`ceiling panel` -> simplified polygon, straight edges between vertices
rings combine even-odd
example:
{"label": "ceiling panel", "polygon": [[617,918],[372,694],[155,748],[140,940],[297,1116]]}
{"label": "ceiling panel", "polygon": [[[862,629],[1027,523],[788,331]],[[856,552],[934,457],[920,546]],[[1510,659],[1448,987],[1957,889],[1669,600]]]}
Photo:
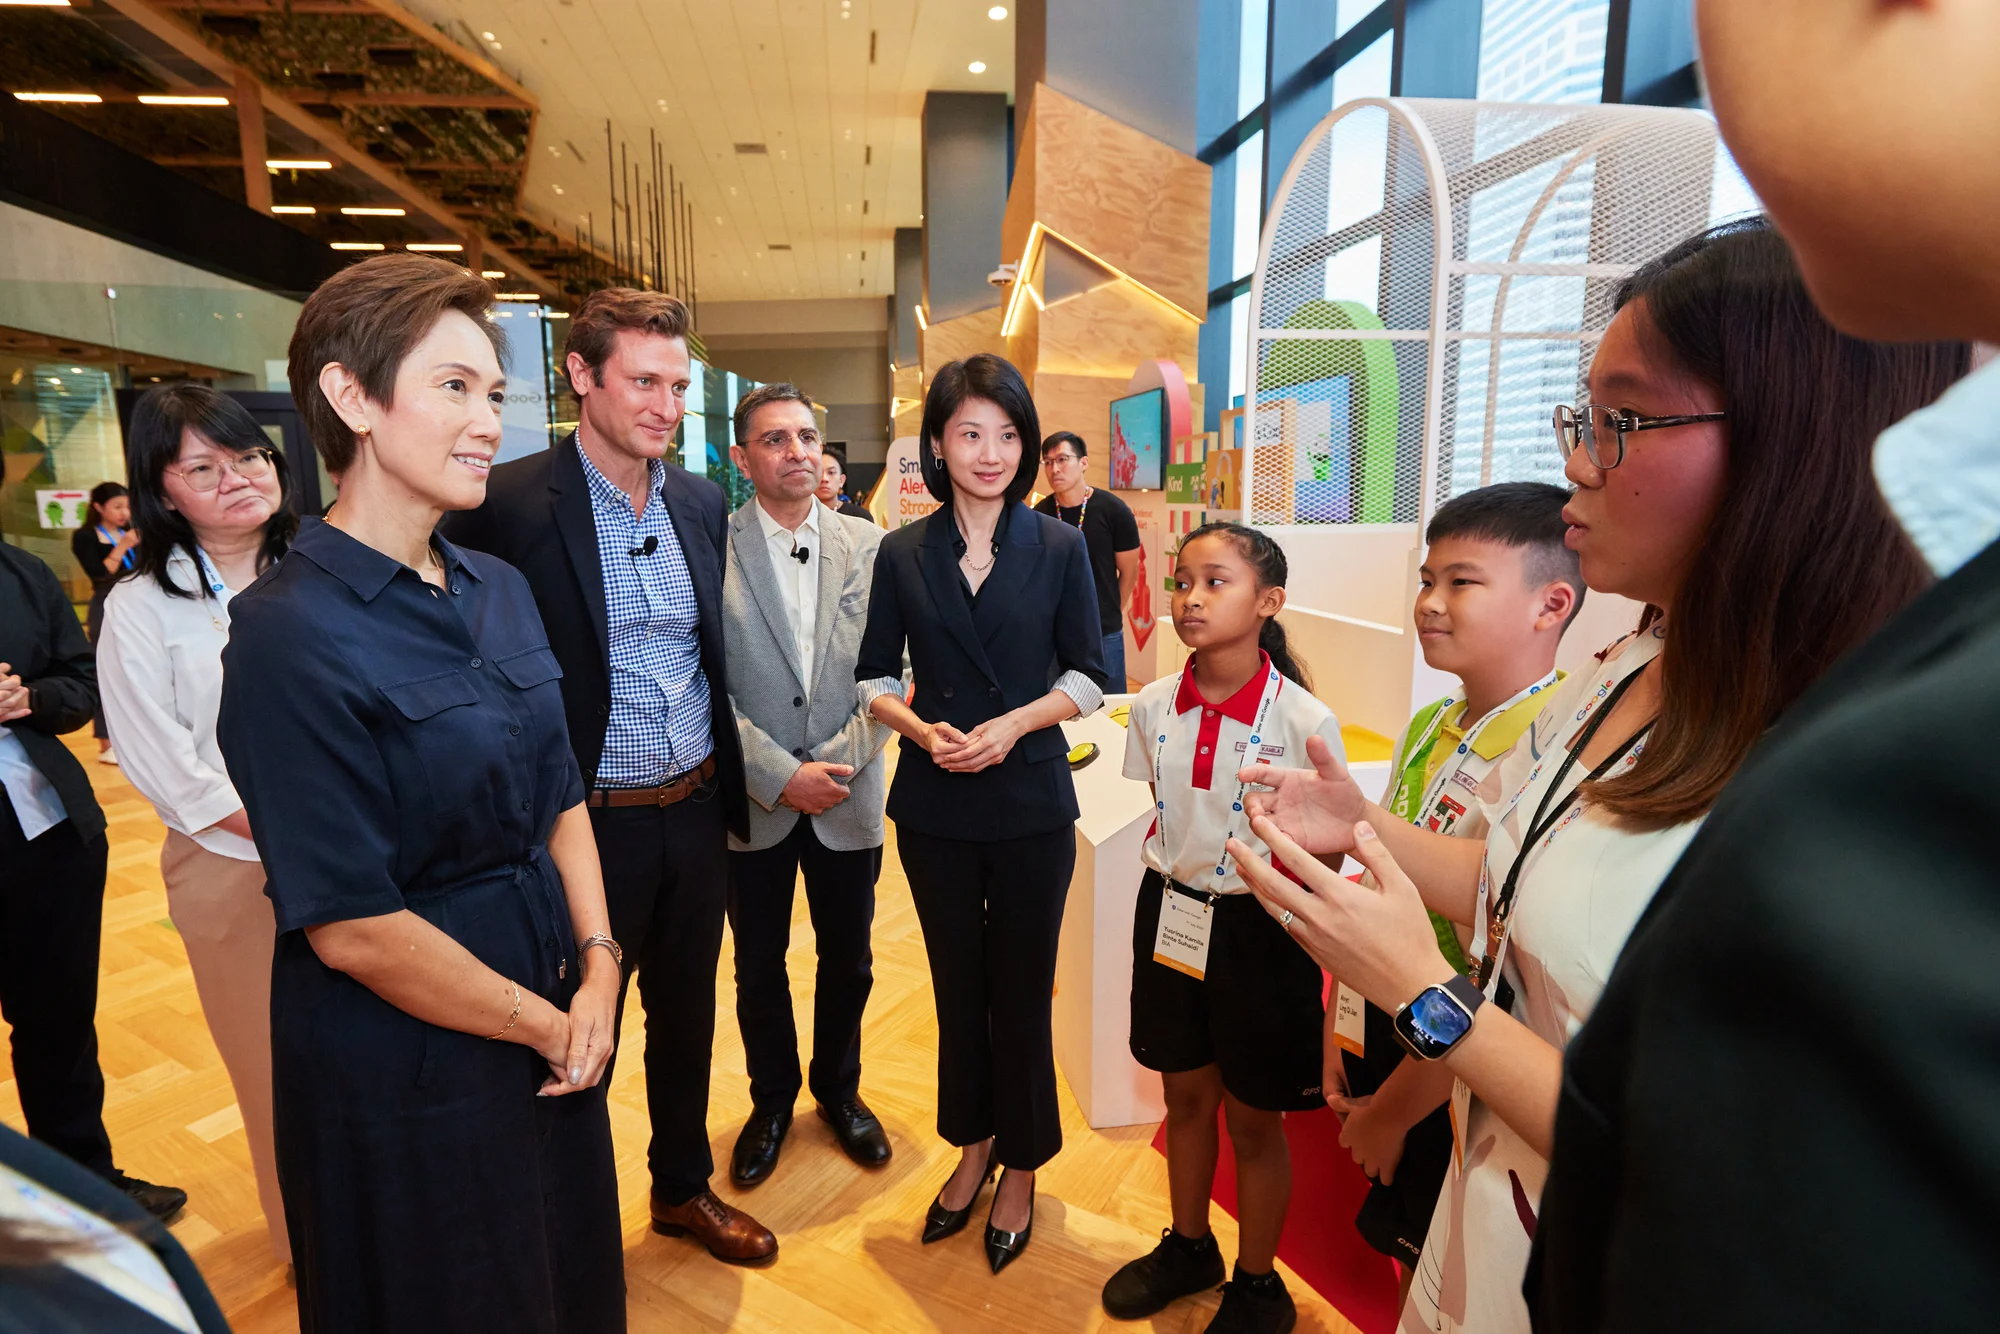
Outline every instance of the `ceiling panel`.
{"label": "ceiling panel", "polygon": [[[410,8],[479,48],[537,97],[540,108],[522,210],[567,237],[580,227],[609,243],[618,147],[631,167],[646,163],[652,134],[694,212],[692,243],[699,297],[717,301],[883,296],[893,288],[893,230],[921,221],[920,115],[928,90],[1011,92],[1013,18],[989,19],[990,0],[555,0],[418,0]],[[764,144],[764,153],[738,153],[748,144]]]}

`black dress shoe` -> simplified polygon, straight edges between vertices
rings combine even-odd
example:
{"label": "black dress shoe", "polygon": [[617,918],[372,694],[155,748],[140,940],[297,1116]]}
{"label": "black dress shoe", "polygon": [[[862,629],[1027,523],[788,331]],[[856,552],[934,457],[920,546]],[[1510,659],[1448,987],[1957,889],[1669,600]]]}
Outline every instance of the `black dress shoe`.
{"label": "black dress shoe", "polygon": [[942,1188],[927,1213],[921,1243],[928,1245],[945,1239],[963,1230],[967,1223],[980,1191],[994,1180],[994,1174],[988,1170],[971,1199],[964,1208],[953,1210],[942,1205]]}
{"label": "black dress shoe", "polygon": [[855,1096],[833,1107],[822,1105],[817,1108],[819,1117],[829,1124],[848,1156],[859,1165],[875,1169],[884,1165],[891,1159],[892,1149],[880,1120]]}
{"label": "black dress shoe", "polygon": [[115,1171],[105,1176],[108,1182],[161,1222],[170,1222],[184,1208],[188,1198],[187,1193],[180,1188],[153,1184]]}
{"label": "black dress shoe", "polygon": [[[992,1272],[996,1275],[1023,1252],[1031,1239],[1033,1227],[1033,1204],[1031,1198],[1030,1215],[1027,1227],[1018,1232],[1004,1231],[992,1226],[990,1209],[985,1234],[985,1250]],[[996,1207],[998,1192],[996,1188],[995,1201]]]}
{"label": "black dress shoe", "polygon": [[755,1186],[769,1177],[777,1164],[782,1146],[793,1119],[791,1110],[786,1108],[771,1111],[753,1110],[737,1140],[732,1154],[731,1181],[742,1189]]}

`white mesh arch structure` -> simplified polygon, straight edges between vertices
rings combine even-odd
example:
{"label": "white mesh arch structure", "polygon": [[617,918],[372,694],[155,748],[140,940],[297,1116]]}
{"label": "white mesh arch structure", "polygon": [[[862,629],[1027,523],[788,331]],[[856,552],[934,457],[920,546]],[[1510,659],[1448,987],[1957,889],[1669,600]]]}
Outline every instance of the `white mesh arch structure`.
{"label": "white mesh arch structure", "polygon": [[1624,106],[1512,105],[1436,100],[1366,99],[1338,107],[1308,137],[1284,174],[1264,229],[1249,300],[1244,474],[1247,519],[1266,526],[1421,524],[1441,500],[1476,486],[1502,480],[1560,479],[1550,415],[1555,403],[1576,401],[1621,279],[1710,223],[1719,173],[1728,170],[1712,119],[1701,112]]}

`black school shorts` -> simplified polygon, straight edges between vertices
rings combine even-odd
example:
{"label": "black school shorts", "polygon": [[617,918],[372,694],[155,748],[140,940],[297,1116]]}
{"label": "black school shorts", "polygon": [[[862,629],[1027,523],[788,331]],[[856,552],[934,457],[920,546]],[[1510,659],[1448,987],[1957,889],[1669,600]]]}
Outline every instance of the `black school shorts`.
{"label": "black school shorts", "polygon": [[1141,883],[1135,911],[1130,1049],[1141,1066],[1164,1073],[1179,1073],[1217,1064],[1225,1090],[1242,1103],[1266,1111],[1303,1111],[1322,1106],[1322,974],[1315,964],[1250,893],[1218,897],[1205,974],[1199,981],[1152,958],[1165,879],[1149,868]]}
{"label": "black school shorts", "polygon": [[[1374,1181],[1356,1217],[1357,1230],[1371,1247],[1409,1267],[1418,1261],[1449,1167],[1453,1141],[1448,1108],[1440,1107],[1409,1131],[1392,1184]],[[1343,1066],[1353,1097],[1372,1095],[1403,1060],[1411,1059],[1394,1034],[1392,1015],[1369,1003],[1365,1013],[1364,1058],[1343,1052]]]}

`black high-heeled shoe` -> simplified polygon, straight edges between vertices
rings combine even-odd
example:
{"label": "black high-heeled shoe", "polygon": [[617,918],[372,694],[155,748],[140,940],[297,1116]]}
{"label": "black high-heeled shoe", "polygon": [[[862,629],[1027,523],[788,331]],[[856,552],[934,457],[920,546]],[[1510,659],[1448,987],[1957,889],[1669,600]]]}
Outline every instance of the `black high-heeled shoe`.
{"label": "black high-heeled shoe", "polygon": [[928,1245],[948,1238],[963,1230],[983,1188],[994,1181],[994,1174],[989,1168],[965,1207],[955,1210],[946,1208],[942,1203],[943,1187],[927,1212],[922,1237],[922,1244]]}
{"label": "black high-heeled shoe", "polygon": [[[996,1275],[1022,1253],[1030,1241],[1033,1229],[1033,1201],[1031,1196],[1030,1215],[1027,1227],[1017,1232],[1004,1231],[995,1227],[991,1221],[991,1208],[985,1234],[985,1249],[992,1272]],[[996,1188],[995,1207],[999,1192]]]}

